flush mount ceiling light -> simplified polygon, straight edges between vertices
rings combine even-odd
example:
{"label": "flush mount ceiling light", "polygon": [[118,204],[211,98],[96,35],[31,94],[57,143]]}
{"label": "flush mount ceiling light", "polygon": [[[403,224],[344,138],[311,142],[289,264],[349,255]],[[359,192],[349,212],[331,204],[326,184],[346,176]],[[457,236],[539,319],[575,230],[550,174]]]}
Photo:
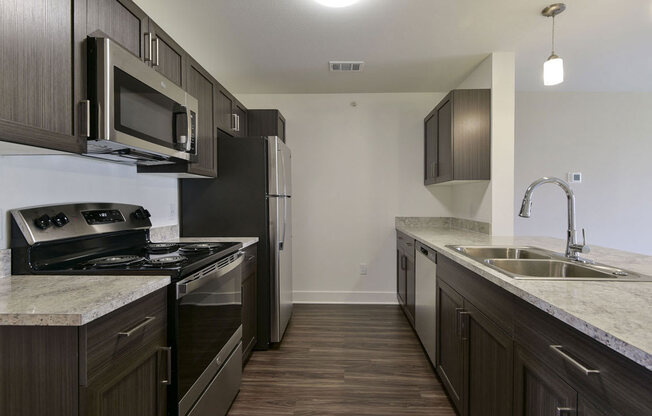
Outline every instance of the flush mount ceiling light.
{"label": "flush mount ceiling light", "polygon": [[352,5],[358,2],[358,0],[314,0],[318,3],[325,6],[335,8],[347,7]]}
{"label": "flush mount ceiling light", "polygon": [[544,85],[549,86],[560,84],[564,81],[564,75],[563,60],[555,54],[555,16],[563,12],[566,8],[565,3],[555,3],[544,8],[541,13],[544,17],[552,17],[552,53],[544,63],[543,73]]}

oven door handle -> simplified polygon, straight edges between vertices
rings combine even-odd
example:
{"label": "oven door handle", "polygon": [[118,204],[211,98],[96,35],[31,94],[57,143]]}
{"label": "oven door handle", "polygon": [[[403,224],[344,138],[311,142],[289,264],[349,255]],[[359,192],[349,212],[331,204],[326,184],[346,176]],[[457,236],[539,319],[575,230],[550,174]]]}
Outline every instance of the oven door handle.
{"label": "oven door handle", "polygon": [[234,254],[229,256],[233,258],[229,263],[211,270],[207,268],[192,275],[178,282],[176,288],[177,300],[192,292],[213,280],[220,279],[234,271],[242,265],[244,257],[244,250],[240,250]]}

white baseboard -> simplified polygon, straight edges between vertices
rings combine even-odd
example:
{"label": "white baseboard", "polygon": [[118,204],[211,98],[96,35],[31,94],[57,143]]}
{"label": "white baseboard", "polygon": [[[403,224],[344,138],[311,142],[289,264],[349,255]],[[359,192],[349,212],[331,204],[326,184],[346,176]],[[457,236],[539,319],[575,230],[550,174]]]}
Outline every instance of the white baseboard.
{"label": "white baseboard", "polygon": [[352,292],[342,291],[293,291],[293,303],[310,303],[333,304],[398,304],[395,292],[366,292],[356,291]]}

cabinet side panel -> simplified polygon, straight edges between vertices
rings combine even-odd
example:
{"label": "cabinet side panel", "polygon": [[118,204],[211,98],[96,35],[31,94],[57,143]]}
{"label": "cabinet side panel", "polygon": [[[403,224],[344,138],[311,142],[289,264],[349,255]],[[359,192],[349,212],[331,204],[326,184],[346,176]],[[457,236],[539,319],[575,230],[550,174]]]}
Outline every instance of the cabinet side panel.
{"label": "cabinet side panel", "polygon": [[490,180],[491,130],[491,119],[490,115],[491,99],[491,91],[487,90],[455,90],[453,128],[454,179],[459,180]]}
{"label": "cabinet side panel", "polygon": [[45,415],[52,416],[78,416],[78,327],[39,327],[5,326],[0,328],[0,415],[22,416]]}

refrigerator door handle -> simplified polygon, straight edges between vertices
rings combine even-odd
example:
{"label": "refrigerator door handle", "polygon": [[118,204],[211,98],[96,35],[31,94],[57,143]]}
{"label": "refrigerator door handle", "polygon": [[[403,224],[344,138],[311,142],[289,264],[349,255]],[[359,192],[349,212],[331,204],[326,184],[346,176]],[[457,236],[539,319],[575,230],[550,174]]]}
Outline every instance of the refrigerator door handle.
{"label": "refrigerator door handle", "polygon": [[283,218],[283,222],[282,237],[280,242],[279,243],[279,249],[281,252],[284,248],[284,245],[286,237],[287,212],[287,197],[283,197],[284,205]]}

